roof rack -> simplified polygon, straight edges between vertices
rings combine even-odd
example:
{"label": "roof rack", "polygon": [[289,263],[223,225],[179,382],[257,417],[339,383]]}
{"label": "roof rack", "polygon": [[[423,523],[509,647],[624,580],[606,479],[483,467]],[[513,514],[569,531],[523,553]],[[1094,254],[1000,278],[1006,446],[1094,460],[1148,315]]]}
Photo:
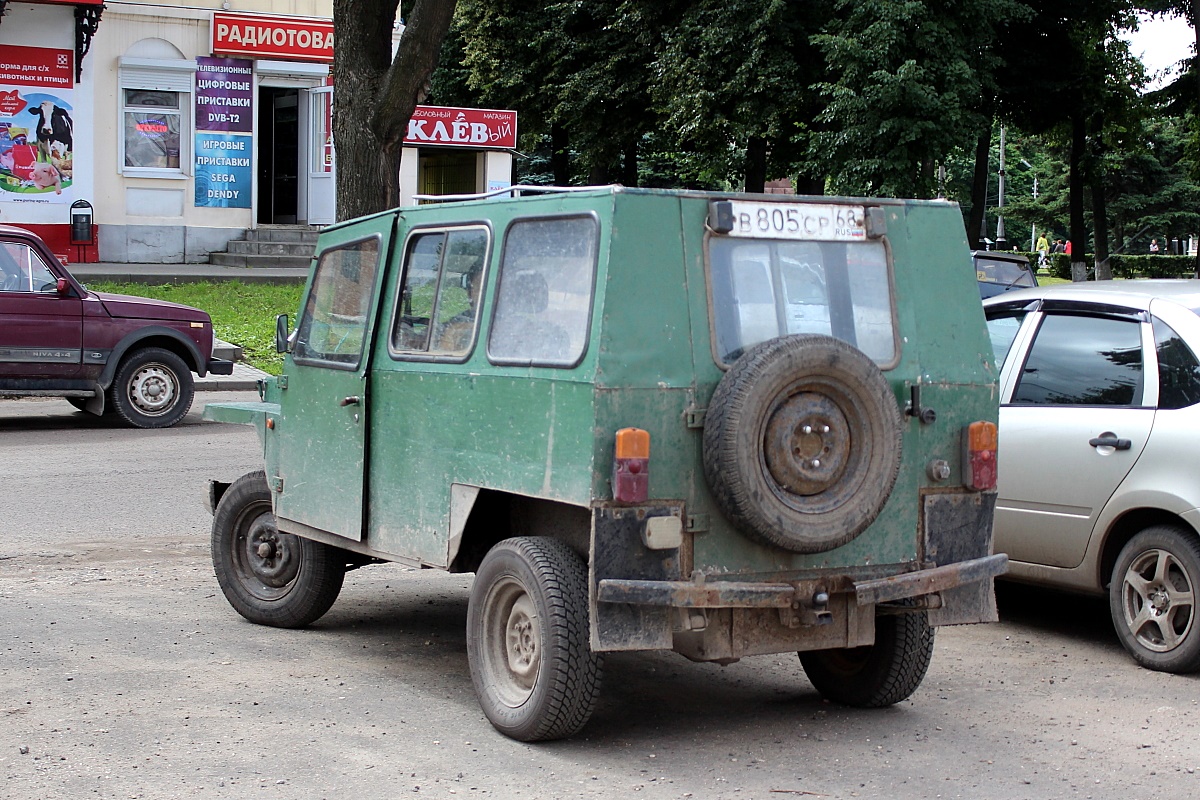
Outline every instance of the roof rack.
{"label": "roof rack", "polygon": [[516,185],[493,190],[481,193],[464,194],[430,195],[420,194],[412,196],[415,201],[444,202],[476,200],[505,195],[519,197],[524,193],[567,193],[619,188],[621,184],[611,184],[594,186],[574,186],[568,187],[541,185]]}

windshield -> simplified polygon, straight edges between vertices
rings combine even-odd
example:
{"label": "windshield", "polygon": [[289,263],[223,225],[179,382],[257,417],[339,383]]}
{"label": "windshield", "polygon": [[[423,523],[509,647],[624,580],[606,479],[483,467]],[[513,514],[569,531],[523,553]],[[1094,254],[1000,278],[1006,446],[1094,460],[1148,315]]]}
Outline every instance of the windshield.
{"label": "windshield", "polygon": [[812,333],[834,336],[859,348],[879,364],[894,362],[896,351],[886,249],[881,241],[845,242],[822,242],[727,238],[713,238],[709,242],[712,299],[718,361],[730,364],[752,345],[783,335]]}

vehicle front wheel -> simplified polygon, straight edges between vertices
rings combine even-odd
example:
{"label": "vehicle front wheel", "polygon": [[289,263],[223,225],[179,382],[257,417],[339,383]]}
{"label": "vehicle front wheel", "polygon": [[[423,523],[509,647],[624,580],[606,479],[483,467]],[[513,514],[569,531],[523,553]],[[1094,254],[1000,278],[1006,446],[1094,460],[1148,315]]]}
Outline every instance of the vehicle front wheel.
{"label": "vehicle front wheel", "polygon": [[109,400],[116,414],[129,425],[140,428],[166,428],[178,423],[190,409],[194,395],[194,382],[189,368],[179,356],[163,348],[147,347],[126,355],[119,366],[109,391]]}
{"label": "vehicle front wheel", "polygon": [[214,518],[211,542],[213,565],[219,585],[232,607],[250,622],[281,628],[300,628],[318,619],[331,607],[341,590],[346,566],[337,549],[324,544],[278,531],[272,509],[270,492],[263,470],[241,476],[228,488],[218,504]]}
{"label": "vehicle front wheel", "polygon": [[1200,540],[1195,534],[1174,526],[1163,525],[1147,528],[1132,538],[1121,551],[1114,569],[1109,589],[1110,611],[1120,642],[1139,664],[1153,670],[1174,673],[1186,673],[1200,670],[1200,628],[1196,616],[1197,588],[1200,583]]}
{"label": "vehicle front wheel", "polygon": [[875,644],[863,647],[800,652],[799,658],[811,683],[826,698],[845,705],[866,708],[882,708],[907,699],[918,688],[926,673],[932,657],[934,641],[934,629],[928,626],[926,612],[921,611],[877,616]]}
{"label": "vehicle front wheel", "polygon": [[601,682],[602,658],[589,648],[587,573],[583,560],[565,544],[549,538],[527,537],[504,540],[490,549],[477,572],[468,604],[467,647],[472,679],[484,713],[497,730],[519,741],[539,741],[569,737],[583,728],[594,710]]}

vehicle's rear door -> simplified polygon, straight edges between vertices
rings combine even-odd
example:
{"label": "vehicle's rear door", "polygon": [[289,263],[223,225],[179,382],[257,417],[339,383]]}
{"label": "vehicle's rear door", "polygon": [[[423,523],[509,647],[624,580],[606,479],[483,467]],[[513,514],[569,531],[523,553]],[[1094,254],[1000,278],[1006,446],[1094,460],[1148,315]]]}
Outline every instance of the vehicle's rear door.
{"label": "vehicle's rear door", "polygon": [[391,236],[391,222],[379,221],[381,227],[364,234],[362,228],[334,231],[324,236],[285,367],[280,416],[276,430],[278,442],[277,474],[267,476],[276,493],[276,512],[281,530],[303,532],[304,526],[358,541],[363,537],[364,469],[368,407],[367,380],[369,345],[376,316],[376,295]]}
{"label": "vehicle's rear door", "polygon": [[56,290],[58,277],[37,251],[26,243],[0,241],[0,378],[51,379],[75,376],[80,370],[82,355],[82,300],[77,296],[60,295]]}
{"label": "vehicle's rear door", "polygon": [[[1137,460],[1148,439],[1155,412],[1145,401],[1146,387],[1144,349],[1151,335],[1143,313],[1105,306],[1061,305],[1038,312],[1028,323],[1037,327],[1031,342],[1019,336],[1006,361],[1003,396],[1000,410],[999,489],[995,527],[996,549],[1014,560],[1067,568],[1081,563],[1097,516]],[[1002,318],[988,315],[993,335]]]}

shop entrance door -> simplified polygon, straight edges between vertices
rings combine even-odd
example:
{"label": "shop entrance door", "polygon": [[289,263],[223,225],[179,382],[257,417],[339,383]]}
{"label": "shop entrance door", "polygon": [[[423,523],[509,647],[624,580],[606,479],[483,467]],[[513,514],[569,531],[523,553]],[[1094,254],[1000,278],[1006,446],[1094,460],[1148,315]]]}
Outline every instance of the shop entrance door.
{"label": "shop entrance door", "polygon": [[336,200],[335,163],[332,130],[332,116],[333,86],[324,86],[306,90],[308,127],[306,168],[307,182],[307,220],[310,225],[332,224],[336,219]]}
{"label": "shop entrance door", "polygon": [[299,204],[298,178],[300,171],[299,89],[278,87],[260,86],[259,94],[258,143],[258,179],[257,220],[259,224],[296,224],[299,218]]}

